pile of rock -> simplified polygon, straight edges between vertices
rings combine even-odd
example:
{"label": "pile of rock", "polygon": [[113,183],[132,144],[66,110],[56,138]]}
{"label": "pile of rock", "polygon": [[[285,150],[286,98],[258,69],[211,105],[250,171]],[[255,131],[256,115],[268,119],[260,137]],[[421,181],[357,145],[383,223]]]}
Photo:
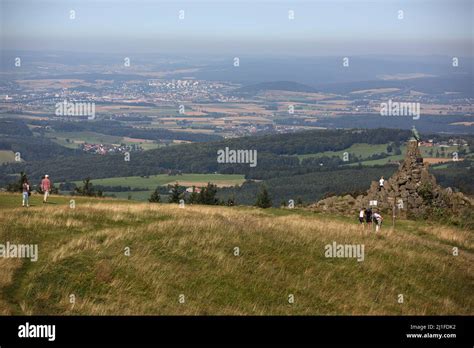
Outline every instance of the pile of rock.
{"label": "pile of rock", "polygon": [[424,163],[419,149],[417,140],[410,140],[407,145],[407,151],[404,161],[400,166],[397,172],[380,187],[379,181],[373,181],[365,195],[361,195],[355,198],[349,195],[329,197],[314,204],[312,208],[319,210],[354,215],[362,208],[371,206],[376,210],[387,213],[396,211],[397,216],[406,217],[419,217],[426,216],[437,210],[459,212],[466,208],[471,208],[472,201],[461,193],[454,193],[450,188],[444,189],[437,184],[435,177],[428,172],[428,167]]}

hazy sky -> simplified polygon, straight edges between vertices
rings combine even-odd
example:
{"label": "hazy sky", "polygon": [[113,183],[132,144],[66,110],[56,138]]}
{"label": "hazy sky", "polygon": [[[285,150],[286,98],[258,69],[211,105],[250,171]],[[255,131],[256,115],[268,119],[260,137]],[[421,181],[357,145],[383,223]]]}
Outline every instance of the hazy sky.
{"label": "hazy sky", "polygon": [[[340,0],[272,1],[268,0],[212,1],[114,0],[0,0],[1,22],[0,44],[2,49],[116,52],[150,52],[189,53],[196,52],[246,54],[332,55],[379,54],[420,55],[431,54],[456,55],[473,55],[473,0],[382,0],[376,1]],[[294,10],[294,20],[288,19],[290,10]],[[70,19],[70,10],[75,10],[75,19]],[[184,19],[179,19],[179,10],[184,10]],[[399,19],[399,9],[403,11],[403,19]]]}

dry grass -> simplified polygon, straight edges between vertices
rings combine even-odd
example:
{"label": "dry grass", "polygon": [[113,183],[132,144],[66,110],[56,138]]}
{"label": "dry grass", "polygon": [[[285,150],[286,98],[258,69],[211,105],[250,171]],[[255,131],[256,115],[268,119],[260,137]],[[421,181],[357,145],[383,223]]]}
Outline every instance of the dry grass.
{"label": "dry grass", "polygon": [[[394,231],[386,227],[380,235],[362,231],[357,224],[338,218],[332,219],[302,212],[202,206],[187,206],[183,209],[167,204],[114,204],[113,200],[79,204],[74,210],[64,206],[39,206],[31,209],[7,208],[1,211],[0,242],[39,243],[39,262],[0,259],[0,314],[146,314],[194,315],[199,314],[233,315],[308,314],[473,314],[473,277],[471,268],[473,257],[472,231],[410,222],[401,222]],[[365,244],[365,260],[324,258],[324,246],[333,242],[344,244]],[[288,294],[295,294],[295,304],[288,303]],[[460,249],[458,257],[451,254],[454,245]],[[404,294],[404,304],[397,303],[398,294]],[[240,247],[240,256],[234,256],[234,247]],[[75,294],[76,303],[70,303],[70,294]],[[180,294],[185,295],[185,303],[178,302]],[[125,255],[125,248],[130,248],[130,256]]]}

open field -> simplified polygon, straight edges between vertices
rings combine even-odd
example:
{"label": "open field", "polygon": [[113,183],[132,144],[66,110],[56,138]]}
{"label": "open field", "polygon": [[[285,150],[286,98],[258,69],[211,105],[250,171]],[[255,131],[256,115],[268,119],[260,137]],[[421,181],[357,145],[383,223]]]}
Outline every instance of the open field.
{"label": "open field", "polygon": [[[195,185],[198,186],[205,186],[209,182],[216,184],[219,187],[233,186],[242,184],[245,180],[243,175],[237,174],[185,174],[172,176],[165,174],[160,174],[147,177],[134,176],[130,177],[117,177],[91,180],[94,185],[113,186],[129,186],[133,188],[153,189],[157,187],[169,184],[173,184],[177,182],[183,185],[185,184],[189,186]],[[74,181],[78,186],[82,183],[81,181]]]}
{"label": "open field", "polygon": [[[451,158],[424,158],[423,161],[424,163],[435,164],[440,163],[453,162],[453,159]],[[464,160],[464,158],[459,158],[461,159],[457,159],[460,161]]]}
{"label": "open field", "polygon": [[51,138],[55,138],[59,141],[67,143],[65,139],[69,139],[71,143],[75,143],[77,148],[77,144],[86,142],[87,143],[117,144],[119,144],[123,138],[118,136],[114,136],[93,132],[83,131],[78,132],[49,132],[45,134]]}
{"label": "open field", "polygon": [[359,143],[361,144],[355,144],[348,148],[340,151],[330,151],[322,152],[314,154],[310,154],[298,155],[298,159],[302,160],[306,158],[317,158],[327,156],[329,157],[334,156],[343,157],[344,152],[348,152],[350,154],[357,156],[367,157],[369,156],[387,151],[386,149],[388,144],[365,144]]}
{"label": "open field", "polygon": [[[399,221],[393,231],[387,225],[379,235],[363,233],[355,220],[298,210],[244,208],[240,207],[187,206],[181,210],[177,205],[134,203],[124,201],[75,197],[76,208],[69,208],[69,197],[51,196],[52,204],[42,205],[39,197],[33,196],[34,207],[26,208],[17,207],[20,195],[0,194],[0,243],[38,244],[38,259],[35,263],[27,259],[0,258],[0,313],[6,315],[58,314],[71,315],[144,314],[194,315],[198,314],[237,315],[248,314],[263,315],[404,314],[408,315],[451,314],[472,315],[474,309],[472,264],[474,257],[472,231],[430,224],[426,222]],[[325,258],[325,246],[334,242],[365,245],[364,261],[359,262],[354,258]],[[458,257],[452,254],[452,247],[459,247]],[[75,304],[70,303],[70,295],[75,295]],[[291,305],[288,300],[290,294],[295,297]],[[399,294],[403,295],[403,303],[398,302]],[[234,255],[237,246],[240,254]],[[124,252],[130,248],[129,256]]]}
{"label": "open field", "polygon": [[0,150],[0,164],[4,163],[15,162],[15,155],[13,151],[7,150]]}
{"label": "open field", "polygon": [[[113,192],[104,192],[105,195],[115,197],[118,199],[122,199],[127,200],[130,198],[130,200],[137,201],[148,201],[151,195],[154,191],[155,190],[145,190],[141,191],[135,191]],[[161,197],[162,202],[167,202],[167,198],[165,198],[162,194]]]}
{"label": "open field", "polygon": [[113,136],[94,132],[84,131],[78,132],[49,132],[45,135],[60,145],[70,148],[78,148],[82,143],[103,144],[113,144],[140,145],[145,150],[155,149],[161,146],[160,144],[155,144],[152,140],[144,139],[136,139],[127,137]]}
{"label": "open field", "polygon": [[[363,166],[384,165],[390,162],[395,162],[402,161],[406,155],[402,154],[400,155],[394,155],[379,159],[373,160],[360,161]],[[356,166],[359,164],[357,163],[352,163],[347,166]]]}
{"label": "open field", "polygon": [[[387,144],[375,144],[357,143],[346,149],[339,151],[329,151],[312,154],[297,155],[301,162],[304,158],[318,158],[326,156],[330,157],[335,156],[342,158],[345,151],[351,155],[360,156],[366,158],[372,155],[387,152]],[[452,153],[459,150],[457,146],[451,146],[443,148],[438,146],[434,147],[428,147],[420,146],[419,148],[422,155],[429,163],[435,163],[448,162],[452,160]],[[366,166],[381,165],[391,162],[395,162],[403,160],[406,149],[404,145],[400,147],[402,154],[400,155],[391,155],[381,159],[373,160],[366,160],[361,162],[361,164]],[[437,152],[441,155],[446,153],[449,157],[435,157]],[[347,166],[353,166],[358,165],[358,163],[352,163]]]}

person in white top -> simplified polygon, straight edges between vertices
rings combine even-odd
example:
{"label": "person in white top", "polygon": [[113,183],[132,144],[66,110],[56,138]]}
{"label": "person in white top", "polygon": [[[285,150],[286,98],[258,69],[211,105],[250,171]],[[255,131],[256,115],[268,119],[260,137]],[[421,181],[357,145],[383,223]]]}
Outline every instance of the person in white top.
{"label": "person in white top", "polygon": [[384,176],[382,176],[379,181],[379,191],[381,191],[384,186],[384,181],[385,181],[383,177]]}
{"label": "person in white top", "polygon": [[373,215],[374,221],[376,225],[376,229],[375,232],[377,232],[381,229],[381,225],[383,220],[383,217],[377,212],[376,211]]}

